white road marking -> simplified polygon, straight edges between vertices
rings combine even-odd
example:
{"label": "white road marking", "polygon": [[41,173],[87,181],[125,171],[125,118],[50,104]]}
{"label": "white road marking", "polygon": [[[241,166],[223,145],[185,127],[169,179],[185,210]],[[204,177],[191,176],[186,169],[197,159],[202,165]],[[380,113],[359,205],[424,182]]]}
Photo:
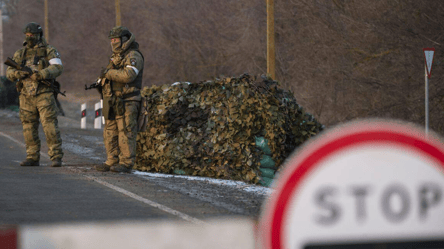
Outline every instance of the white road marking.
{"label": "white road marking", "polygon": [[109,183],[101,180],[95,177],[90,176],[86,175],[82,175],[85,177],[95,181],[99,183],[116,191],[126,195],[132,198],[159,209],[165,212],[172,214],[181,218],[187,221],[197,224],[205,224],[205,222],[175,210],[168,207],[147,199],[128,191]]}
{"label": "white road marking", "polygon": [[[149,205],[159,209],[163,211],[174,215],[180,217],[180,218],[193,223],[198,224],[205,224],[205,222],[175,210],[168,207],[147,199],[128,191],[107,182],[101,180],[95,177],[84,175],[83,176],[85,177],[103,185],[114,190],[132,198]],[[24,144],[10,136],[0,132],[0,135],[5,137],[9,139],[19,145],[26,148],[25,144]],[[47,154],[41,153],[42,156],[44,156],[49,159],[49,157]],[[67,168],[70,169],[72,168]]]}

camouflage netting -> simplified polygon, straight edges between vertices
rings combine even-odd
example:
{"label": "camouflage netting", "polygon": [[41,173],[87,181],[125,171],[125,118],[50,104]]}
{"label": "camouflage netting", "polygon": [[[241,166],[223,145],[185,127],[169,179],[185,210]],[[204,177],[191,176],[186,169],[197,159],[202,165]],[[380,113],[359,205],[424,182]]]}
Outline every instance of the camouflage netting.
{"label": "camouflage netting", "polygon": [[[272,178],[283,162],[297,146],[321,131],[323,127],[312,115],[305,113],[302,107],[298,105],[292,93],[278,88],[276,82],[264,78],[260,80],[245,74],[237,78],[226,78],[197,83],[177,83],[170,86],[155,86],[143,89],[142,94],[146,99],[142,110],[146,116],[146,123],[143,127],[147,130],[139,132],[137,139],[137,156],[135,169],[143,171],[194,175],[225,179],[240,180],[251,183],[261,183],[265,176],[260,164],[272,158],[270,169],[272,176],[266,176]],[[261,147],[260,143],[265,143],[265,147]]]}

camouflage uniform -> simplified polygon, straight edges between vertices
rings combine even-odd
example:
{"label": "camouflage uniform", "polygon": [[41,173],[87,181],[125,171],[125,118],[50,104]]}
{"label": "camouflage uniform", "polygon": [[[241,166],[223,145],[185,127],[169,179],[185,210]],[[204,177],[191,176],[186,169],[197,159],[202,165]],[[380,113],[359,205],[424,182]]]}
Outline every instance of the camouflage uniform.
{"label": "camouflage uniform", "polygon": [[[103,111],[105,118],[104,137],[104,141],[107,154],[107,158],[104,167],[110,167],[111,171],[120,172],[128,172],[133,166],[135,162],[136,152],[136,138],[138,130],[138,117],[140,108],[141,100],[140,90],[142,86],[142,81],[144,62],[143,56],[138,49],[139,45],[135,40],[135,36],[124,27],[114,27],[110,33],[109,38],[121,38],[121,42],[120,46],[113,48],[113,54],[106,70],[102,72],[102,76],[108,80],[108,84],[104,84],[102,92],[104,101]],[[100,171],[106,171],[105,168]]]}
{"label": "camouflage uniform", "polygon": [[[37,23],[29,23],[22,32],[35,34],[38,38],[32,45],[27,39],[24,43],[24,48],[23,48],[14,53],[13,60],[17,63],[30,68],[35,72],[33,75],[22,77],[18,76],[21,72],[11,67],[7,67],[7,78],[12,81],[17,81],[17,89],[21,95],[19,97],[20,111],[19,115],[23,126],[23,132],[26,145],[27,161],[37,162],[37,165],[20,165],[24,166],[37,166],[40,158],[40,140],[38,134],[39,120],[40,118],[49,148],[48,154],[53,162],[53,166],[61,166],[61,160],[63,156],[62,147],[62,142],[57,117],[58,109],[56,105],[54,93],[53,89],[38,81],[42,79],[51,80],[61,75],[63,68],[59,54],[55,47],[48,45],[42,35],[41,28]],[[37,77],[32,77],[35,73]]]}

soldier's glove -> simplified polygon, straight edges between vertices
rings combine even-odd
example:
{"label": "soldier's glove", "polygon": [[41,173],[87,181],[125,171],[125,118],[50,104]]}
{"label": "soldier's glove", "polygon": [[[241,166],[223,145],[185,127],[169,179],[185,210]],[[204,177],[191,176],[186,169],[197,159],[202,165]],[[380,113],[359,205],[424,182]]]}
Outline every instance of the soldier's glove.
{"label": "soldier's glove", "polygon": [[102,67],[100,74],[100,78],[103,78],[101,79],[105,78],[105,76],[109,69],[103,68]]}
{"label": "soldier's glove", "polygon": [[27,77],[29,74],[29,72],[17,70],[14,75],[15,78],[19,80],[20,80]]}
{"label": "soldier's glove", "polygon": [[43,79],[43,75],[42,77],[41,73],[37,72],[37,73],[32,74],[30,78],[35,81],[39,81]]}

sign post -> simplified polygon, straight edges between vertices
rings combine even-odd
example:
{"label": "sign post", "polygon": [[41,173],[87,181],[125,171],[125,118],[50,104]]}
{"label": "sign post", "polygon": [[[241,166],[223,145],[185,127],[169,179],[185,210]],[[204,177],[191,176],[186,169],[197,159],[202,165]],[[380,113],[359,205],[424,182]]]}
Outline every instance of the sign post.
{"label": "sign post", "polygon": [[426,134],[428,134],[429,128],[429,100],[428,102],[429,96],[429,80],[431,77],[431,73],[433,62],[433,61],[435,50],[434,48],[424,48],[423,51],[424,51],[425,65],[425,126]]}
{"label": "sign post", "polygon": [[261,243],[263,249],[298,248],[374,248],[378,247],[385,248],[444,248],[444,180],[444,144],[436,138],[431,137],[427,138],[422,130],[396,122],[365,120],[328,131],[308,143],[288,160],[276,182],[275,190],[266,203],[261,215],[260,226]]}

